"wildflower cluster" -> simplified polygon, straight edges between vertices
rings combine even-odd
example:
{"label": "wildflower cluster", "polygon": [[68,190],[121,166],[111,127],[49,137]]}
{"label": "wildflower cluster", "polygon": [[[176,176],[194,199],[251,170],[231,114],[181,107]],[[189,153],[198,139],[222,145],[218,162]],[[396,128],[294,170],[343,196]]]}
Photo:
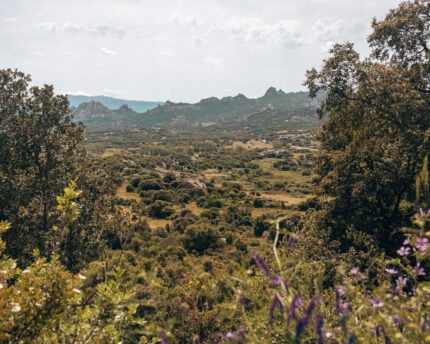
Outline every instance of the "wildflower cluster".
{"label": "wildflower cluster", "polygon": [[[283,339],[297,342],[310,341],[334,344],[358,342],[393,343],[430,342],[430,288],[424,280],[427,274],[426,267],[430,251],[428,238],[430,234],[426,229],[426,225],[430,220],[430,211],[420,210],[413,220],[419,226],[419,230],[411,230],[397,251],[398,257],[384,260],[377,283],[358,267],[354,267],[347,273],[343,273],[342,281],[333,291],[332,300],[327,293],[324,297],[316,296],[305,301],[299,292],[288,286],[286,279],[272,272],[259,254],[254,254],[254,261],[275,289],[268,310],[268,324],[275,324],[275,320],[281,317],[285,327]],[[275,258],[282,272],[277,252],[274,244]],[[240,343],[247,341],[243,339]]]}

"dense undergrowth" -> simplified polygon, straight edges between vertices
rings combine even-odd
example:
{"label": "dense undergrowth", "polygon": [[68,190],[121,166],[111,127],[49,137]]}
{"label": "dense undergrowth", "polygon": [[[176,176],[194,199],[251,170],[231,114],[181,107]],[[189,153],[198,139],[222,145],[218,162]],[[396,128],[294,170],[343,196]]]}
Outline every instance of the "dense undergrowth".
{"label": "dense undergrowth", "polygon": [[429,48],[430,24],[428,0],[404,1],[381,22],[375,20],[369,42],[373,52],[363,61],[350,43],[334,45],[321,70],[309,70],[306,83],[312,96],[325,94],[319,112],[322,122],[316,134],[303,130],[268,132],[267,127],[237,132],[221,128],[203,133],[201,128],[182,132],[149,127],[128,133],[94,133],[86,143],[82,124],[73,123],[66,97],[54,95],[53,86],[29,87],[30,77],[16,70],[0,70],[0,343],[423,343],[430,343],[429,227],[430,223],[428,163],[430,120]]}

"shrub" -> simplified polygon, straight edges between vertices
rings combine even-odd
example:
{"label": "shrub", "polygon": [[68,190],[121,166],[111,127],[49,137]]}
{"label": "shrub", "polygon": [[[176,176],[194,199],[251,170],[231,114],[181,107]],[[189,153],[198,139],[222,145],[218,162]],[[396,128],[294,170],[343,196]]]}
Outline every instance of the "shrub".
{"label": "shrub", "polygon": [[198,222],[188,226],[185,230],[182,240],[185,248],[190,252],[194,251],[201,254],[208,249],[217,247],[218,243],[217,243],[220,238],[220,234],[217,228],[206,222]]}

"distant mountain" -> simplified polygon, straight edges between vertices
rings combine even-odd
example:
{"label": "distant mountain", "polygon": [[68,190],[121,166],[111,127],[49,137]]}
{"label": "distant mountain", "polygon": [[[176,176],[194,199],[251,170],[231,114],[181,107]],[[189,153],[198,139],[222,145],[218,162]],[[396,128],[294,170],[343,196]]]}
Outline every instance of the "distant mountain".
{"label": "distant mountain", "polygon": [[106,96],[92,96],[72,95],[68,95],[69,102],[71,107],[77,107],[83,103],[95,101],[102,103],[106,107],[112,110],[119,109],[122,105],[126,105],[130,108],[137,112],[142,113],[146,111],[156,107],[163,104],[163,102],[143,101],[129,100],[114,98]]}
{"label": "distant mountain", "polygon": [[240,93],[234,97],[225,97],[221,99],[214,97],[204,99],[195,104],[166,102],[166,103],[148,111],[141,117],[142,121],[140,126],[177,126],[201,123],[223,122],[243,120],[256,113],[270,112],[285,113],[283,114],[293,113],[299,116],[314,116],[319,100],[313,100],[309,98],[307,92],[298,92],[286,93],[271,86],[261,98],[248,98]]}
{"label": "distant mountain", "polygon": [[213,97],[202,100],[196,104],[167,102],[143,113],[136,112],[127,103],[116,109],[111,109],[103,103],[98,101],[92,101],[81,104],[73,110],[75,120],[84,122],[88,130],[99,129],[118,129],[152,127],[184,127],[200,125],[235,124],[242,126],[260,126],[269,124],[268,121],[276,121],[281,124],[290,121],[297,121],[301,118],[307,121],[315,119],[315,111],[319,103],[318,99],[310,99],[307,92],[298,92],[286,93],[271,86],[261,98],[248,98],[242,94],[232,97],[217,98]]}

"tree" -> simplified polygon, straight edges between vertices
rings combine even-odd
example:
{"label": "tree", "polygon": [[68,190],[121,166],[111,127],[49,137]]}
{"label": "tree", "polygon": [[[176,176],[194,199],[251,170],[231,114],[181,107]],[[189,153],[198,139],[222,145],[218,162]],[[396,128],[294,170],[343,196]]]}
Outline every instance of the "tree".
{"label": "tree", "polygon": [[[313,98],[321,91],[325,91],[325,98],[318,111],[319,117],[325,119],[318,133],[320,152],[317,162],[318,187],[320,194],[328,196],[329,206],[326,219],[335,236],[342,239],[347,247],[354,240],[345,233],[367,232],[380,242],[388,243],[388,236],[400,221],[400,203],[414,184],[414,180],[430,147],[429,135],[430,131],[430,4],[428,0],[417,0],[402,2],[398,8],[390,11],[383,21],[372,20],[373,32],[368,39],[372,51],[368,58],[361,59],[351,43],[335,44],[331,50],[331,56],[323,62],[321,70],[312,69],[308,71],[306,83]],[[348,226],[354,230],[347,231]]]}
{"label": "tree", "polygon": [[[54,94],[53,86],[29,87],[30,76],[16,70],[0,70],[0,221],[7,221],[11,223],[10,227],[3,235],[9,256],[17,259],[19,266],[26,266],[33,258],[33,252],[36,248],[42,256],[48,257],[55,252],[60,253],[60,260],[72,271],[78,271],[80,262],[94,259],[97,254],[97,247],[101,245],[100,239],[106,217],[102,215],[109,204],[108,197],[114,189],[111,181],[106,172],[96,171],[89,166],[87,157],[80,144],[83,139],[83,125],[72,122],[71,110],[66,96]],[[52,231],[53,226],[62,224],[61,215],[57,208],[56,196],[61,194],[64,187],[72,180],[76,180],[82,191],[79,200],[81,206],[79,219],[70,226],[68,235],[61,240],[59,251],[56,236]]]}

